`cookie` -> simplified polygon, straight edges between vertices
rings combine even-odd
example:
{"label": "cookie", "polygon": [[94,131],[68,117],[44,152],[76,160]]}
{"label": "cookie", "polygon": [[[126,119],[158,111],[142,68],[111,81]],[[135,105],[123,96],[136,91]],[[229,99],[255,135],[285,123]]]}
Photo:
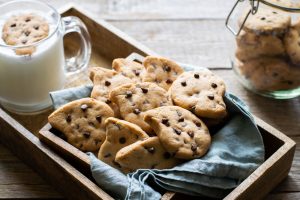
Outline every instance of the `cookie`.
{"label": "cookie", "polygon": [[[255,15],[250,14],[243,27],[244,30],[248,32],[261,33],[268,34],[272,33],[273,34],[281,34],[285,32],[287,30],[291,23],[291,19],[290,15],[284,12],[277,10],[260,7]],[[243,16],[240,21],[240,25],[243,20],[244,16]]]}
{"label": "cookie", "polygon": [[84,98],[77,100],[73,101],[61,107],[52,113],[48,118],[48,120],[51,126],[63,133],[69,143],[81,150],[85,152],[88,151],[94,152],[98,151],[101,145],[104,141],[106,136],[105,131],[105,122],[106,118],[113,116],[113,112],[109,106],[104,103],[91,98]]}
{"label": "cookie", "polygon": [[116,157],[116,162],[120,164],[122,167],[126,167],[132,171],[139,169],[164,169],[171,168],[179,164],[181,161],[175,158],[163,148],[158,137],[151,137],[143,141],[139,141],[121,149],[121,150],[117,152]]}
{"label": "cookie", "polygon": [[155,83],[166,90],[168,90],[172,84],[181,73],[183,73],[183,70],[179,65],[172,61],[165,58],[152,56],[147,56],[144,61],[143,64],[146,69],[146,71],[145,75],[143,79],[144,82],[151,82]]}
{"label": "cookie", "polygon": [[142,79],[145,72],[145,69],[143,65],[137,62],[133,61],[129,61],[125,59],[121,58],[117,58],[119,59],[114,59],[112,64],[112,68],[116,71],[129,78],[136,82],[142,82]]}
{"label": "cookie", "polygon": [[175,105],[182,107],[191,111],[199,117],[212,118],[223,118],[226,114],[226,106],[223,100],[223,97],[225,93],[225,85],[223,80],[218,76],[214,74],[210,71],[203,71],[196,72],[185,72],[179,76],[170,89],[171,97]]}
{"label": "cookie", "polygon": [[99,151],[98,156],[99,159],[115,168],[119,169],[125,173],[129,171],[129,170],[125,168],[121,168],[121,167],[117,162],[116,164],[115,157],[117,152],[124,147],[129,145],[140,140],[144,140],[144,139],[148,138],[148,136],[141,128],[136,125],[126,121],[111,117],[107,118],[105,122],[106,126],[106,138]]}
{"label": "cookie", "polygon": [[284,44],[288,55],[291,60],[294,64],[300,64],[300,35],[299,30],[298,30],[295,28],[290,28],[286,34],[285,35],[284,40]]}
{"label": "cookie", "polygon": [[91,93],[91,97],[100,101],[107,103],[113,110],[115,114],[115,117],[120,117],[119,109],[117,105],[111,102],[109,98],[109,92],[113,89],[121,85],[134,82],[131,79],[115,71],[99,67],[95,67],[90,69],[90,79],[92,80],[93,84],[94,85]]}
{"label": "cookie", "polygon": [[262,57],[262,58],[250,60],[246,62],[238,62],[238,66],[241,74],[248,80],[253,88],[260,91],[266,91],[283,90],[295,88],[299,86],[300,82],[299,78],[300,74],[300,68],[296,67],[291,67],[285,60],[278,58],[274,58]]}
{"label": "cookie", "polygon": [[211,143],[211,137],[209,133],[208,129],[204,123],[198,118],[194,114],[187,110],[177,106],[164,106],[158,108],[147,111],[145,114],[144,120],[152,127],[159,138],[161,143],[166,150],[172,155],[177,158],[184,159],[192,159],[202,157],[207,151]]}
{"label": "cookie", "polygon": [[[29,45],[39,41],[47,37],[49,33],[49,26],[47,21],[43,18],[37,15],[33,14],[20,14],[22,15],[13,16],[8,19],[5,23],[3,27],[2,34],[2,38],[7,45],[17,46],[22,45]],[[31,55],[35,51],[35,47],[29,47],[16,50],[16,54],[20,55],[24,55],[28,54]]]}
{"label": "cookie", "polygon": [[275,35],[258,35],[254,33],[249,32],[241,31],[241,33],[237,36],[236,41],[237,46],[236,55],[237,58],[242,61],[251,59],[256,58],[262,56],[285,56],[285,49],[283,43],[283,42],[280,38]]}
{"label": "cookie", "polygon": [[153,83],[147,82],[141,83],[135,83],[123,85],[114,89],[110,93],[110,98],[113,103],[117,104],[120,110],[121,115],[125,120],[138,125],[145,131],[151,134],[152,130],[150,126],[143,120],[145,111],[158,107],[167,105],[171,105],[171,101],[169,99],[166,91],[162,88]]}

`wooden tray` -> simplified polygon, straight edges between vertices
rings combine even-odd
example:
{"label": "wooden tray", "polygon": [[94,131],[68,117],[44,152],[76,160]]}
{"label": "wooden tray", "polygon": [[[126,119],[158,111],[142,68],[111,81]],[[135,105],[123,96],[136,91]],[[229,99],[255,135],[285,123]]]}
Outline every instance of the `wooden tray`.
{"label": "wooden tray", "polygon": [[[21,116],[5,112],[4,110],[0,109],[0,138],[1,142],[26,163],[33,168],[59,191],[69,199],[113,199],[94,183],[90,175],[89,166],[89,161],[86,155],[52,133],[51,127],[47,124],[41,131],[41,139],[49,145],[49,147],[40,141],[36,135],[43,125],[47,123],[47,116],[52,112],[50,111],[38,115],[28,116]],[[281,181],[286,177],[290,169],[295,149],[295,143],[286,136],[261,120],[256,117],[256,122],[262,133],[266,150],[266,161],[224,199],[259,199],[265,196],[269,192]],[[155,55],[155,53],[106,22],[102,20],[95,20],[76,6],[70,5],[61,10],[62,15],[66,16],[71,15],[81,18],[87,26],[91,35],[93,47],[90,65],[96,64],[105,67],[110,67],[112,59],[119,57],[126,57],[134,51],[142,55]],[[83,73],[69,78],[66,87],[81,85],[89,82],[87,74]],[[77,47],[75,41],[77,36],[72,34],[66,37],[65,46],[68,54],[72,54]],[[181,199],[186,197],[180,194],[167,192],[162,199]],[[60,152],[61,157],[55,152]]]}

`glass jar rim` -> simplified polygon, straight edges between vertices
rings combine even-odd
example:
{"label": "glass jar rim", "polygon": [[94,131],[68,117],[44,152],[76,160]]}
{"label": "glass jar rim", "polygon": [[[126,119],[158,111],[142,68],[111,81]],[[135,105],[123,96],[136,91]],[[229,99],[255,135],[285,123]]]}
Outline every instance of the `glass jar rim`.
{"label": "glass jar rim", "polygon": [[[30,43],[32,44],[20,45],[13,45],[1,44],[0,42],[0,47],[2,47],[9,48],[14,50],[22,48],[26,48],[39,45],[50,38],[56,33],[59,26],[60,20],[61,22],[61,17],[60,15],[54,7],[45,2],[43,2],[36,0],[14,0],[2,4],[1,3],[0,8],[13,4],[26,2],[31,3],[42,5],[47,7],[54,12],[57,17],[57,22],[56,22],[54,30],[46,37],[36,42]],[[0,31],[2,31],[1,29]]]}
{"label": "glass jar rim", "polygon": [[282,10],[289,12],[300,12],[300,6],[297,8],[285,6],[278,4],[274,3],[276,2],[271,2],[267,0],[260,0],[258,1],[266,5]]}

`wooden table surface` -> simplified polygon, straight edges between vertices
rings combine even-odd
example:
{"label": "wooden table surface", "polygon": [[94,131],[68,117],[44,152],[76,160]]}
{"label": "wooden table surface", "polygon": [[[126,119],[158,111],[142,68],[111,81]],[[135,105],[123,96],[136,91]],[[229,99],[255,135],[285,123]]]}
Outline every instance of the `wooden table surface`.
{"label": "wooden table surface", "polygon": [[[274,100],[258,96],[245,90],[237,81],[229,65],[229,56],[233,51],[231,47],[234,38],[224,26],[224,22],[226,15],[233,4],[235,0],[171,0],[78,0],[73,1],[98,18],[102,18],[107,20],[114,25],[150,48],[164,56],[174,59],[178,61],[206,66],[213,68],[214,72],[218,74],[224,78],[228,86],[228,90],[238,96],[247,103],[254,114],[292,138],[299,144],[300,140],[300,98],[295,98],[291,100]],[[63,199],[63,197],[59,194],[39,176],[0,144],[0,199]],[[283,182],[266,197],[266,199],[300,199],[300,148],[297,147],[293,164],[290,174]],[[63,0],[49,0],[47,2],[57,8],[71,1]],[[0,0],[0,4],[6,2],[6,0]]]}

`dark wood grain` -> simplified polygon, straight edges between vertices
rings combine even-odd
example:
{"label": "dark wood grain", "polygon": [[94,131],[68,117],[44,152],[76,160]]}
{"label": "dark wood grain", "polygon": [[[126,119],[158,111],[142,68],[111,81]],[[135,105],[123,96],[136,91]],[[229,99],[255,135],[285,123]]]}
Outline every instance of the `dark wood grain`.
{"label": "dark wood grain", "polygon": [[[202,66],[217,67],[230,67],[229,62],[229,55],[233,53],[231,45],[233,38],[224,27],[224,20],[234,0],[228,0],[224,1],[218,0],[175,0],[171,1],[159,0],[124,0],[120,1],[116,0],[73,0],[98,18],[106,19],[125,32],[160,54],[182,62],[197,64]],[[273,100],[258,96],[245,90],[237,81],[230,69],[226,70],[213,70],[224,78],[230,91],[238,96],[248,104],[253,113],[284,133],[291,136],[300,145],[300,98],[282,101]],[[27,199],[31,198],[44,199],[54,199],[62,197],[34,172],[0,144],[0,198],[19,198]],[[294,162],[290,173],[286,180],[281,183],[267,198],[268,200],[287,199],[300,199],[300,150],[297,146]],[[58,8],[70,1],[64,0],[49,0],[48,2]],[[7,0],[0,0],[1,4]],[[27,123],[32,123],[29,119]]]}

